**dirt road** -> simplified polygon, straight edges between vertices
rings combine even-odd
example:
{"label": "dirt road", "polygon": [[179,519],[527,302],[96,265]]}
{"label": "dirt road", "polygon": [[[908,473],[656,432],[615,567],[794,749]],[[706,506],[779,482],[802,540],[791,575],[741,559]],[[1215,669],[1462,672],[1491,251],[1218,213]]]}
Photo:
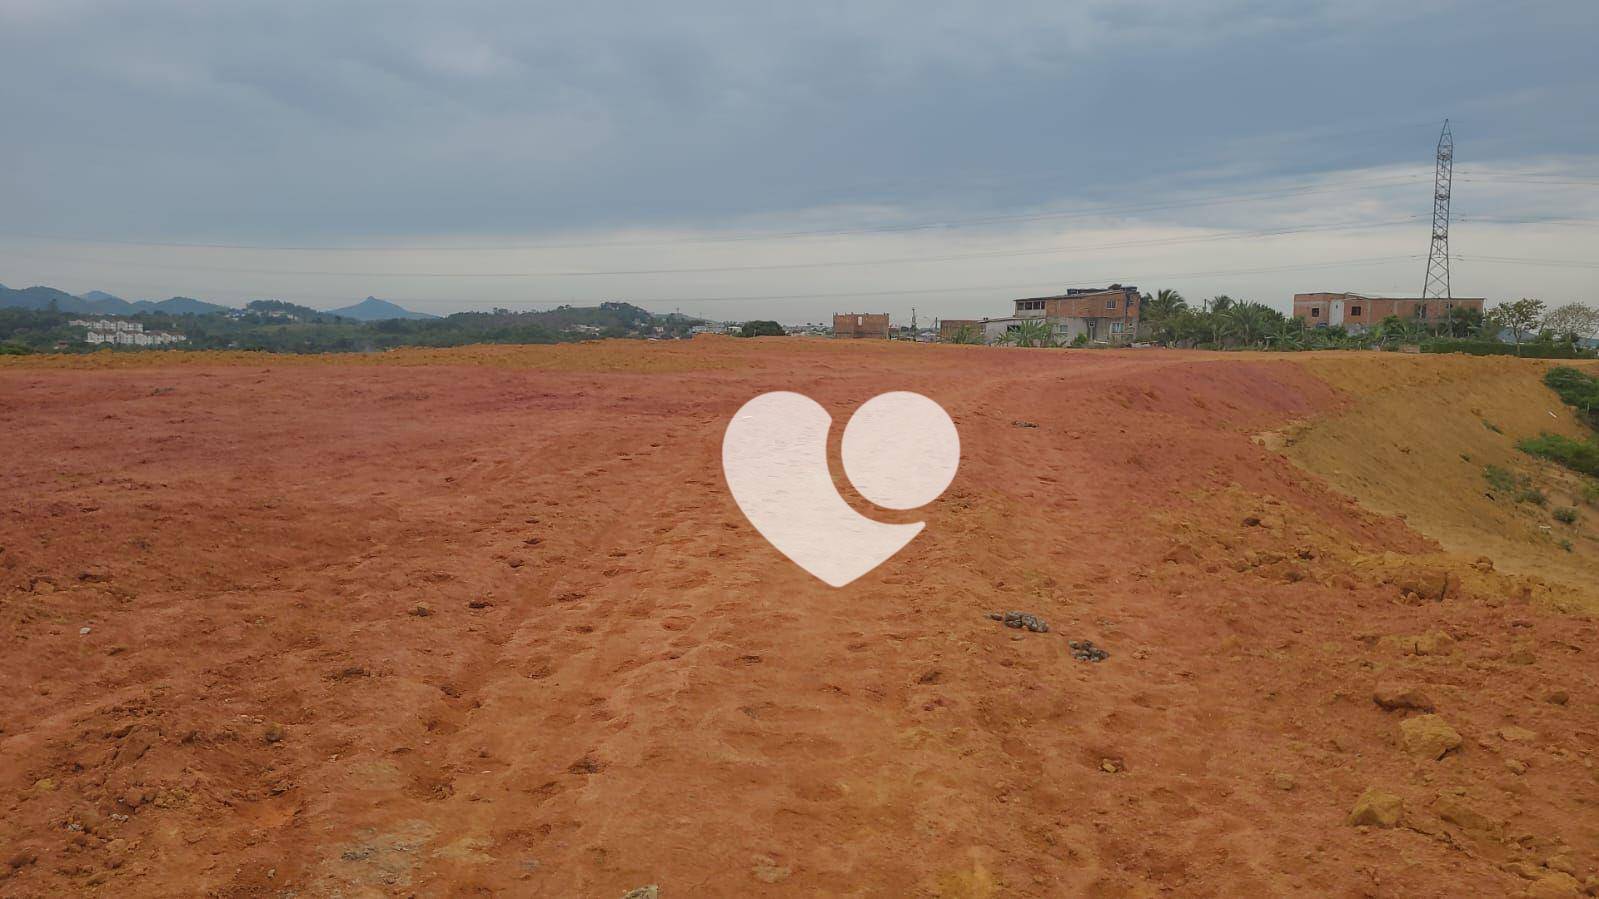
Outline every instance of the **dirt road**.
{"label": "dirt road", "polygon": [[[1441,547],[1397,517],[1373,514],[1255,436],[1359,404],[1288,358],[701,339],[685,344],[417,352],[341,361],[170,354],[99,367],[0,366],[0,617],[6,639],[0,661],[0,895],[615,896],[653,882],[663,896],[1460,896],[1571,889],[1599,871],[1599,691],[1595,621],[1545,602],[1546,586]],[[914,516],[929,526],[900,556],[837,591],[797,569],[755,534],[726,493],[718,466],[722,428],[744,400],[774,388],[807,393],[833,412],[837,433],[855,405],[884,390],[913,389],[942,403],[961,429],[963,464],[947,494]],[[1347,823],[1368,787],[1404,802],[1396,827]],[[1439,717],[1373,702],[1378,684],[1415,688]],[[1459,734],[1440,759],[1408,737],[1418,719]],[[1012,608],[1044,617],[1050,634],[1010,631],[986,616]],[[1088,638],[1111,654],[1101,663],[1074,660],[1068,642]]]}

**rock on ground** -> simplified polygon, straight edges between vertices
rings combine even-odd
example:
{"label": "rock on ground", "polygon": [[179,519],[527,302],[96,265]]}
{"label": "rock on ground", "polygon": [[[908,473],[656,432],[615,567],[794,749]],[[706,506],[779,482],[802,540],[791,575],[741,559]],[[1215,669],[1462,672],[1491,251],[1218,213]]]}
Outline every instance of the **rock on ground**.
{"label": "rock on ground", "polygon": [[1397,795],[1372,787],[1363,792],[1356,802],[1347,820],[1350,826],[1374,826],[1387,828],[1395,826],[1399,821],[1403,811],[1403,800]]}
{"label": "rock on ground", "polygon": [[1434,760],[1439,759],[1462,744],[1462,739],[1459,733],[1439,716],[1434,714],[1426,714],[1407,719],[1399,724],[1405,750],[1413,757]]}
{"label": "rock on ground", "polygon": [[1530,884],[1527,888],[1525,895],[1531,899],[1563,899],[1563,897],[1574,897],[1582,894],[1582,884],[1572,876],[1563,872],[1549,871]]}
{"label": "rock on ground", "polygon": [[1375,703],[1386,710],[1409,709],[1427,712],[1435,711],[1434,703],[1421,688],[1413,684],[1386,682],[1377,685],[1373,697]]}

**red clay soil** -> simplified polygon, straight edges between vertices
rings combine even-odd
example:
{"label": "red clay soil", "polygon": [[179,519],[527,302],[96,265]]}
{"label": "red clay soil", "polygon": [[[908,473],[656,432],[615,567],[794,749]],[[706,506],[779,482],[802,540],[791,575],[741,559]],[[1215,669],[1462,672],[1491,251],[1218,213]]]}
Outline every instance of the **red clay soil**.
{"label": "red clay soil", "polygon": [[[709,896],[1451,896],[1575,890],[1599,863],[1599,694],[1595,622],[1431,571],[1390,571],[1437,548],[1398,519],[1372,516],[1252,438],[1348,401],[1291,361],[1159,352],[1077,352],[705,339],[669,348],[612,343],[576,350],[515,349],[483,358],[439,352],[398,366],[254,358],[108,370],[0,367],[0,622],[1,896],[615,896],[649,883],[665,898]],[[769,389],[801,390],[834,412],[836,437],[854,406],[883,390],[914,389],[944,404],[960,427],[964,458],[949,492],[918,514],[929,526],[903,553],[848,587],[832,590],[783,559],[742,519],[719,474],[722,428],[743,401]],[[1404,742],[1401,724],[1421,711],[1378,707],[1372,693],[1380,681],[1418,688],[1463,741],[1439,757]],[[1358,796],[1373,786],[1403,801],[1395,826],[1349,824]],[[1013,632],[986,616],[1013,608],[1046,618],[1049,634]],[[1068,642],[1087,638],[1111,653],[1102,663],[1074,660]]]}

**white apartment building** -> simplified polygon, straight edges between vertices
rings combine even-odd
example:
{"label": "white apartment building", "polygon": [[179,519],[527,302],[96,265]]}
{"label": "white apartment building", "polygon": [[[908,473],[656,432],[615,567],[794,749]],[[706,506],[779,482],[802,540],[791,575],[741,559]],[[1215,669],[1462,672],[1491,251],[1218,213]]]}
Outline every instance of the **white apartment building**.
{"label": "white apartment building", "polygon": [[142,323],[106,319],[102,320],[72,320],[68,324],[87,328],[85,341],[92,344],[135,346],[159,346],[173,344],[187,340],[184,335],[165,332],[146,332]]}

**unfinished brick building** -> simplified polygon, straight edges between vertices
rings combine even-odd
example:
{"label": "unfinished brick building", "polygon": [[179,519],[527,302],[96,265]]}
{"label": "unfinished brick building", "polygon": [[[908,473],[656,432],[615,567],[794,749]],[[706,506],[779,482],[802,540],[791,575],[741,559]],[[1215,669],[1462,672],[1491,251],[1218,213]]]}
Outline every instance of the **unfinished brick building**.
{"label": "unfinished brick building", "polygon": [[954,340],[966,329],[977,338],[981,338],[983,331],[981,321],[973,319],[941,319],[939,323],[939,341],[944,342],[949,342]]}
{"label": "unfinished brick building", "polygon": [[1373,295],[1350,292],[1315,292],[1295,294],[1293,300],[1293,316],[1304,321],[1307,327],[1343,327],[1352,332],[1364,331],[1392,315],[1407,320],[1416,320],[1430,326],[1445,322],[1454,308],[1471,308],[1480,313],[1484,307],[1484,298],[1426,298]]}
{"label": "unfinished brick building", "polygon": [[890,327],[889,314],[833,314],[833,337],[838,338],[859,338],[888,339],[890,335]]}
{"label": "unfinished brick building", "polygon": [[1011,318],[984,320],[985,338],[992,342],[1002,338],[1006,330],[1014,328],[1025,319],[1042,318],[1051,323],[1056,341],[1069,343],[1081,337],[1089,343],[1129,343],[1136,337],[1139,319],[1141,296],[1136,287],[1113,284],[1106,288],[1071,288],[1061,295],[1025,298],[1014,301],[1014,314]]}

